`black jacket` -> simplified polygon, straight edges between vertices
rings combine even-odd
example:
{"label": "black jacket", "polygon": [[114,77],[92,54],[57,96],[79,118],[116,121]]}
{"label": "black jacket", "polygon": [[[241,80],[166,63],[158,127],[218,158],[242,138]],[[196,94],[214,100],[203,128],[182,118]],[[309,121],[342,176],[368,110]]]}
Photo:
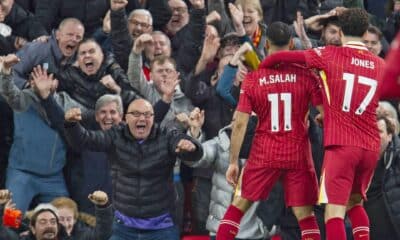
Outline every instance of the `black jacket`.
{"label": "black jacket", "polygon": [[30,41],[31,41],[40,36],[48,35],[48,31],[45,29],[37,18],[29,12],[24,9],[16,3],[14,3],[9,14],[6,17],[4,23],[12,27],[13,31],[13,35],[22,37]]}
{"label": "black jacket", "polygon": [[[184,134],[180,133],[176,130],[169,130],[161,129],[155,124],[148,138],[140,143],[131,134],[127,125],[114,126],[109,131],[87,131],[78,124],[70,123],[66,123],[66,133],[68,142],[75,147],[86,148],[93,151],[107,151],[111,164],[113,188],[113,202],[115,209],[127,216],[139,218],[149,218],[159,216],[169,212],[174,203],[173,176],[173,168],[177,157],[187,161],[197,161],[202,157],[203,151],[201,145],[195,140]],[[193,142],[196,146],[196,151],[189,153],[174,153],[178,142],[182,139],[187,139]]]}
{"label": "black jacket", "polygon": [[97,73],[94,75],[88,76],[77,67],[73,66],[68,67],[65,71],[60,72],[58,77],[59,83],[58,91],[65,91],[74,99],[89,109],[94,109],[96,101],[104,94],[116,94],[106,87],[100,82],[101,78],[109,74],[112,76],[115,81],[121,88],[121,97],[125,107],[133,100],[141,96],[136,90],[131,87],[128,81],[128,78],[124,71],[115,61],[112,57],[106,57]]}
{"label": "black jacket", "polygon": [[400,239],[400,157],[400,142],[399,137],[395,136],[383,154],[377,165],[370,187],[367,194],[368,200],[364,204],[371,222],[371,238],[375,232],[373,228],[372,230],[374,220],[380,218],[379,225],[386,225],[378,227],[381,229],[375,229],[378,231],[383,228],[387,228],[392,230],[387,230],[380,234],[386,234],[377,236],[380,239]]}
{"label": "black jacket", "polygon": [[69,1],[61,0],[42,0],[37,2],[35,15],[36,15],[48,32],[49,32],[53,29],[56,29],[62,20],[69,17],[77,18],[82,22],[85,27],[85,36],[90,37],[94,32],[98,28],[102,27],[102,20],[110,7],[109,0],[67,0]]}

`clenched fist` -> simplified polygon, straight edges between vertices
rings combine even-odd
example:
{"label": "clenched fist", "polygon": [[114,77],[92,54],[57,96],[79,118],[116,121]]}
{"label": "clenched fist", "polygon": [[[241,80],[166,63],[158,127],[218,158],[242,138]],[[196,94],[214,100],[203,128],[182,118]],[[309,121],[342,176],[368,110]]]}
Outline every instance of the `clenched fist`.
{"label": "clenched fist", "polygon": [[99,206],[103,206],[107,204],[108,202],[108,196],[105,192],[101,191],[96,191],[91,194],[89,194],[88,199],[94,204]]}

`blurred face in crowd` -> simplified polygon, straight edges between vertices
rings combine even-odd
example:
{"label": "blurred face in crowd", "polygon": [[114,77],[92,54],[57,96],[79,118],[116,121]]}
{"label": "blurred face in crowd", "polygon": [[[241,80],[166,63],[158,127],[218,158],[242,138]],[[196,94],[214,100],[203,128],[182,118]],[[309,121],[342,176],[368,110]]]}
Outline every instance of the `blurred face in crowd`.
{"label": "blurred face in crowd", "polygon": [[36,238],[38,240],[55,240],[57,239],[58,229],[59,231],[56,217],[52,212],[48,211],[43,211],[45,212],[40,213],[37,218],[34,226],[30,226],[33,234]]}
{"label": "blurred face in crowd", "polygon": [[387,147],[390,142],[392,138],[392,134],[388,133],[387,130],[386,122],[382,119],[377,122],[381,141],[380,148],[380,153],[383,153]]}
{"label": "blurred face in crowd", "polygon": [[130,18],[128,24],[128,29],[133,39],[135,39],[144,33],[151,33],[152,31],[152,25],[150,17],[146,14],[142,13],[138,12],[140,13],[134,13]]}
{"label": "blurred face in crowd", "polygon": [[81,25],[73,21],[68,21],[70,22],[67,22],[57,30],[56,34],[56,38],[58,42],[58,45],[62,53],[65,57],[71,57],[75,52],[84,35],[84,27]]}
{"label": "blurred face in crowd", "polygon": [[104,56],[101,48],[96,42],[92,41],[82,43],[79,47],[78,52],[78,64],[80,69],[88,76],[96,74],[98,70],[99,70],[104,58]]}
{"label": "blurred face in crowd", "polygon": [[243,7],[242,5],[244,17],[243,18],[243,24],[247,36],[252,37],[253,35],[256,31],[258,27],[258,23],[261,21],[262,17],[263,16],[260,16],[258,11],[253,6],[245,4]]}
{"label": "blurred face in crowd", "polygon": [[0,22],[3,22],[5,17],[9,14],[14,3],[14,0],[0,0]]}
{"label": "blurred face in crowd", "polygon": [[379,36],[373,33],[366,31],[362,38],[363,43],[365,44],[369,51],[373,53],[375,55],[379,55],[382,49],[382,47],[381,43],[379,39]]}
{"label": "blurred face in crowd", "polygon": [[154,121],[154,113],[152,105],[146,100],[142,99],[137,99],[132,102],[129,106],[125,117],[130,131],[133,137],[138,140],[143,140],[147,138],[150,134]]}
{"label": "blurred face in crowd", "polygon": [[342,45],[341,38],[341,30],[339,26],[333,24],[329,24],[323,29],[322,33],[321,38],[325,45],[331,45],[340,46]]}
{"label": "blurred face in crowd", "polygon": [[61,224],[65,227],[67,234],[70,236],[73,229],[75,222],[76,224],[76,219],[74,215],[74,211],[73,210],[69,208],[64,207],[62,208],[58,208],[59,219],[60,223]]}
{"label": "blurred face in crowd", "polygon": [[172,62],[166,61],[164,63],[160,63],[158,62],[154,63],[151,70],[150,77],[153,81],[157,90],[161,93],[160,86],[163,82],[168,84],[173,82],[171,81],[175,81],[173,77],[177,74],[175,67]]}
{"label": "blurred face in crowd", "polygon": [[151,61],[152,60],[156,57],[163,56],[170,57],[172,49],[171,48],[171,43],[168,37],[163,33],[159,32],[155,31],[157,32],[152,32],[151,35],[153,39],[153,44],[146,46],[145,50],[145,54],[147,58]]}
{"label": "blurred face in crowd", "polygon": [[159,33],[155,34],[152,34],[153,39],[154,51],[154,57],[163,56],[167,56],[168,58],[171,54],[171,45],[170,41],[166,35]]}
{"label": "blurred face in crowd", "polygon": [[109,103],[104,105],[97,110],[95,114],[96,122],[98,122],[102,130],[106,130],[110,129],[113,125],[119,124],[122,120],[122,118],[121,114],[118,109],[119,109],[117,103],[113,101]]}
{"label": "blurred face in crowd", "polygon": [[188,8],[185,2],[181,0],[169,0],[168,3],[170,7],[172,12],[172,16],[170,20],[167,25],[167,31],[173,35],[174,35],[181,29],[189,22],[189,17]]}

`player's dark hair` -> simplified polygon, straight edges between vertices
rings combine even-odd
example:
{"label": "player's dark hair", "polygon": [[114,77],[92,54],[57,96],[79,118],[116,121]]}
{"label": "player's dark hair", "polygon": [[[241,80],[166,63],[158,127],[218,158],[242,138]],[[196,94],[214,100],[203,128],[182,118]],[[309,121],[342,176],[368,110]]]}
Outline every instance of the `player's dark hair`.
{"label": "player's dark hair", "polygon": [[338,16],[341,28],[344,34],[344,35],[358,37],[362,37],[364,33],[365,33],[369,26],[369,17],[367,11],[363,9],[359,8],[350,8],[346,10],[343,13]]}
{"label": "player's dark hair", "polygon": [[282,47],[288,44],[289,44],[291,37],[291,32],[289,26],[285,23],[281,22],[277,21],[279,22],[274,22],[268,26],[268,27],[266,31],[266,35],[268,39],[271,43],[272,44],[279,47]]}
{"label": "player's dark hair", "polygon": [[332,25],[340,27],[341,26],[339,20],[337,16],[332,16],[325,19],[322,19],[320,22],[320,23],[325,29],[328,25]]}

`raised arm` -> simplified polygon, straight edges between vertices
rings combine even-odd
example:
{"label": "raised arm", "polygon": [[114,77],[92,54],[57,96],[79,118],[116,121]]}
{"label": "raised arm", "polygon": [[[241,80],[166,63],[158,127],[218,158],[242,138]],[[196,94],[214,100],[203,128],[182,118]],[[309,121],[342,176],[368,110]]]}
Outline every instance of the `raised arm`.
{"label": "raised arm", "polygon": [[0,93],[4,98],[7,102],[10,107],[15,111],[20,111],[20,112],[24,111],[29,107],[32,96],[33,93],[26,90],[24,91],[20,90],[15,84],[13,80],[13,76],[11,73],[11,67],[19,62],[19,58],[15,54],[10,54],[0,59]]}
{"label": "raised arm", "polygon": [[72,108],[65,113],[65,130],[67,141],[74,149],[88,149],[92,151],[107,152],[111,150],[113,143],[113,138],[114,132],[118,126],[114,127],[109,130],[105,131],[100,130],[98,131],[89,131],[82,127],[79,122],[82,118],[81,112],[79,108]]}
{"label": "raised arm", "polygon": [[87,234],[88,235],[86,239],[107,240],[111,237],[112,233],[113,211],[112,207],[109,202],[108,196],[105,192],[101,191],[96,191],[88,196],[89,200],[95,205],[95,209],[96,225],[93,231],[88,231]]}

